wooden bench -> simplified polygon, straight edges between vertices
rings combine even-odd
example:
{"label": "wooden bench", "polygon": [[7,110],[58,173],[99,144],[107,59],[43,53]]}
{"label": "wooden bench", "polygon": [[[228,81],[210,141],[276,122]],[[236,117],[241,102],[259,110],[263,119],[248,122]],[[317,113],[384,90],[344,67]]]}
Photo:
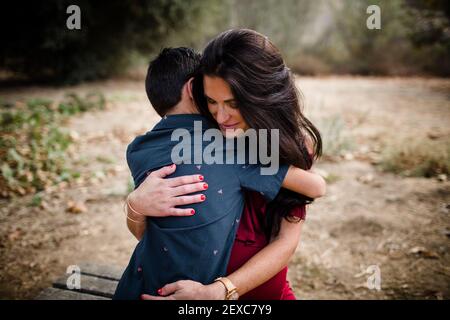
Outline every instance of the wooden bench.
{"label": "wooden bench", "polygon": [[67,280],[71,275],[67,274],[57,279],[50,288],[45,289],[34,299],[41,300],[111,300],[124,269],[115,266],[101,265],[90,263],[83,263],[78,265],[80,268],[80,289],[69,289],[67,286]]}

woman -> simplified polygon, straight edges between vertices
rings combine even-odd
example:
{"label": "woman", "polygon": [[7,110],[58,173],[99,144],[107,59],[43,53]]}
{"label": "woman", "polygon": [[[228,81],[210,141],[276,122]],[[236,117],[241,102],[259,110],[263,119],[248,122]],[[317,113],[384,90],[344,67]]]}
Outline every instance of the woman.
{"label": "woman", "polygon": [[[250,30],[231,30],[221,34],[209,43],[203,52],[201,72],[195,79],[194,94],[197,104],[202,113],[214,120],[225,135],[232,137],[249,128],[256,129],[278,129],[280,138],[280,161],[304,169],[311,169],[313,158],[321,154],[321,141],[319,132],[301,112],[299,99],[291,72],[285,65],[279,51],[265,36]],[[296,299],[286,280],[286,266],[298,243],[301,227],[301,221],[305,215],[305,205],[311,202],[311,199],[283,189],[273,201],[267,204],[260,194],[254,193],[247,193],[246,204],[228,267],[229,274],[228,278],[238,289],[238,293],[242,298],[265,299]],[[204,285],[193,281],[185,280],[164,286],[159,293],[162,297],[143,296],[144,299],[206,299],[223,298],[225,289],[216,283]],[[165,168],[166,173],[170,173],[170,169]]]}

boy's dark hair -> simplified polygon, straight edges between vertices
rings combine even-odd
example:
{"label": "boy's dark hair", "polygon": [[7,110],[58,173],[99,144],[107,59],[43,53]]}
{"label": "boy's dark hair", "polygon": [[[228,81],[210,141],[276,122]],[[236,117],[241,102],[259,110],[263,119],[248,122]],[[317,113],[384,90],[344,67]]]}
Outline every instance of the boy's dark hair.
{"label": "boy's dark hair", "polygon": [[183,47],[177,48],[164,48],[155,59],[150,62],[146,78],[145,84],[147,95],[153,107],[160,116],[163,116],[181,100],[182,89],[184,85],[190,78],[194,76],[198,69],[200,64],[201,55],[190,48]]}

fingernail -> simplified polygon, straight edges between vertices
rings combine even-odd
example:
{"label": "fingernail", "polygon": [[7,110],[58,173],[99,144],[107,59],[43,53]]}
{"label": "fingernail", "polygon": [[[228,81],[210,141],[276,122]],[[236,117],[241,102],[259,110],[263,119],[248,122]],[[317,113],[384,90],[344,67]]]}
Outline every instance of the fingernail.
{"label": "fingernail", "polygon": [[206,189],[208,188],[208,184],[206,183],[203,184],[203,189],[207,190]]}
{"label": "fingernail", "polygon": [[206,197],[204,196],[206,195],[201,195],[201,200],[204,201]]}
{"label": "fingernail", "polygon": [[140,297],[140,298],[142,301],[144,297],[143,293]]}
{"label": "fingernail", "polygon": [[158,289],[157,291],[159,295],[162,295],[162,289]]}
{"label": "fingernail", "polygon": [[204,178],[201,174],[199,177],[200,182],[201,181],[205,180],[204,179]]}
{"label": "fingernail", "polygon": [[175,167],[175,164],[173,164],[172,163],[171,168]]}
{"label": "fingernail", "polygon": [[195,210],[193,208],[191,211],[191,215],[194,215],[195,214]]}

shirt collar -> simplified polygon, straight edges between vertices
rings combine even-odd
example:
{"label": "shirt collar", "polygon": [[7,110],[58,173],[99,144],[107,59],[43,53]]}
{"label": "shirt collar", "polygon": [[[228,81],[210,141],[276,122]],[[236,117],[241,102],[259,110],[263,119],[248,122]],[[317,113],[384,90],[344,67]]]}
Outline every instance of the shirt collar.
{"label": "shirt collar", "polygon": [[213,123],[209,119],[204,116],[200,114],[175,114],[173,115],[167,115],[162,118],[155,126],[152,130],[163,130],[180,128],[184,128],[189,129],[194,127],[194,121],[202,121],[202,129],[206,129],[215,127]]}

